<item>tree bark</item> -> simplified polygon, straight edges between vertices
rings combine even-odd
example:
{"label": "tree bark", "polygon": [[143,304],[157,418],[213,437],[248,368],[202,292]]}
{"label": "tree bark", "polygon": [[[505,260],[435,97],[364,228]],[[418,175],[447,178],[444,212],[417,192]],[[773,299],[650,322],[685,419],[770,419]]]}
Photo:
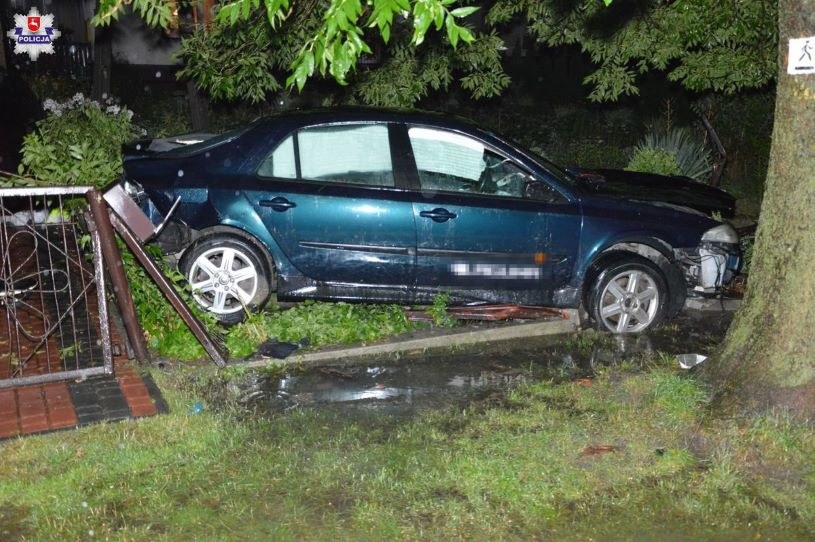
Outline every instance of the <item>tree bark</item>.
{"label": "tree bark", "polygon": [[[788,43],[789,38],[803,38],[815,34],[815,0],[779,0],[779,68],[774,125],[766,189],[762,205],[748,287],[743,306],[736,316],[727,336],[718,360],[713,361],[705,370],[713,380],[717,394],[715,406],[728,412],[774,409],[788,411],[798,417],[815,421],[815,136],[815,75],[787,75]],[[811,53],[815,58],[815,39]]]}
{"label": "tree bark", "polygon": [[187,82],[187,94],[190,111],[190,118],[193,131],[200,132],[204,132],[209,130],[208,104],[208,98],[197,88],[192,80]]}

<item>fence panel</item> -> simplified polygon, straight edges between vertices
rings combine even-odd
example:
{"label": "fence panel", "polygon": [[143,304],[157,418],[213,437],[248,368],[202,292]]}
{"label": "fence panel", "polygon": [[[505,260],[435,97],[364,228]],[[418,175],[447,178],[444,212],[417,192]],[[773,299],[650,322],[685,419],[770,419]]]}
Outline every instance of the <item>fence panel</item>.
{"label": "fence panel", "polygon": [[86,208],[90,187],[0,189],[0,338],[0,387],[76,378],[112,372],[111,338],[105,291],[105,275],[99,235],[87,214],[83,217],[79,210]]}

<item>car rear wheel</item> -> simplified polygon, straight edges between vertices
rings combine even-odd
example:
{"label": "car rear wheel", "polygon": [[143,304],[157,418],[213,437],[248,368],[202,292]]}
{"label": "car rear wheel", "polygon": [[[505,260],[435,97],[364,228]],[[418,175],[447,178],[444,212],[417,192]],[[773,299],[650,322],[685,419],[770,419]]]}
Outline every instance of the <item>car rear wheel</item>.
{"label": "car rear wheel", "polygon": [[198,240],[186,251],[181,261],[180,268],[190,284],[195,302],[206,311],[213,313],[220,322],[226,325],[234,324],[241,321],[245,316],[247,311],[256,311],[263,307],[270,297],[272,273],[267,269],[263,258],[249,242],[236,237],[224,235],[215,235]]}
{"label": "car rear wheel", "polygon": [[592,287],[589,298],[589,312],[597,327],[615,333],[631,333],[642,332],[659,324],[665,318],[668,294],[665,279],[657,266],[645,258],[633,257],[615,262],[606,267],[597,278]]}

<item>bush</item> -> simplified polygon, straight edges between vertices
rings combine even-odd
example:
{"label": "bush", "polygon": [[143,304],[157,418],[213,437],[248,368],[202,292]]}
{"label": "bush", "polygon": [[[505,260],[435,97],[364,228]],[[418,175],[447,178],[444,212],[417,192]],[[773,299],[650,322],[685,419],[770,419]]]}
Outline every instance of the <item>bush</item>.
{"label": "bush", "polygon": [[633,157],[625,168],[626,170],[663,175],[676,175],[680,174],[680,167],[674,155],[661,149],[645,147],[636,149]]}
{"label": "bush", "polygon": [[136,138],[139,134],[132,124],[132,111],[116,104],[111,98],[103,104],[85,98],[80,92],[71,99],[61,103],[48,99],[42,105],[49,115],[36,123],[36,130],[24,137],[19,172],[44,180],[55,185],[80,185],[105,186],[122,173],[121,145]]}
{"label": "bush", "polygon": [[[641,143],[635,148],[634,155],[626,169],[630,170],[657,173],[657,171],[639,169],[635,167],[644,167],[654,164],[658,164],[662,167],[666,166],[667,160],[655,153],[646,151],[659,151],[672,156],[680,174],[703,182],[707,180],[712,169],[710,150],[706,148],[704,142],[695,137],[693,133],[682,127],[669,129],[663,132],[653,132],[646,135]],[[646,157],[639,156],[646,152]]]}

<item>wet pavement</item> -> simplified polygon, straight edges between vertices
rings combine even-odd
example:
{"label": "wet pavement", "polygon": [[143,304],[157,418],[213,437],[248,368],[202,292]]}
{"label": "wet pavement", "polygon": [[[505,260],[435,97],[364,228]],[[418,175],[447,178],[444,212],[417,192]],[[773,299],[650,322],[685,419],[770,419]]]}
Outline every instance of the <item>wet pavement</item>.
{"label": "wet pavement", "polygon": [[329,365],[306,371],[292,371],[281,376],[269,376],[253,373],[230,385],[230,396],[245,408],[254,412],[271,414],[304,408],[329,408],[360,414],[368,412],[401,416],[438,408],[500,399],[508,389],[523,382],[542,380],[558,381],[590,377],[598,367],[652,362],[654,355],[674,355],[684,353],[711,354],[722,340],[732,314],[689,311],[670,324],[648,334],[618,336],[587,330],[570,336],[546,337],[478,346],[446,354],[369,363],[361,366]]}

